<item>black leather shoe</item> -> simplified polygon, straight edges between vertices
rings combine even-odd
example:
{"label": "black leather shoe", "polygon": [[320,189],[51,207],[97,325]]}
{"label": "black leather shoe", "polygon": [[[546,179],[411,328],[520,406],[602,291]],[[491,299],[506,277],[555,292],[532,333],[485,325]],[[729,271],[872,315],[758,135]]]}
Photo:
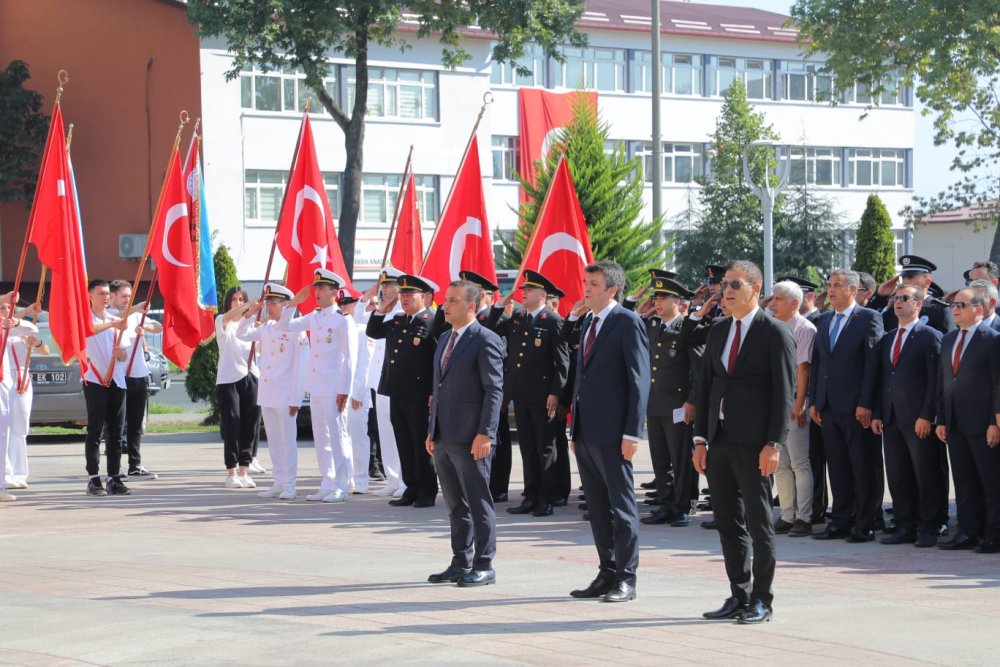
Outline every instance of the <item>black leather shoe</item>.
{"label": "black leather shoe", "polygon": [[508,502],[509,498],[508,493],[502,493],[498,494],[493,494],[493,499],[494,503],[503,503]]}
{"label": "black leather shoe", "polygon": [[842,539],[850,536],[850,531],[838,528],[833,525],[828,525],[824,531],[814,534],[813,539],[823,540]]}
{"label": "black leather shoe", "polygon": [[670,512],[658,510],[655,510],[647,516],[640,519],[641,523],[649,525],[658,525],[671,522],[674,518]]}
{"label": "black leather shoe", "polygon": [[653,481],[640,483],[641,488],[646,490],[650,490],[655,488],[655,478]]}
{"label": "black leather shoe", "polygon": [[753,600],[748,607],[747,611],[737,617],[737,624],[758,624],[770,621],[772,614],[772,610],[760,600]]}
{"label": "black leather shoe", "polygon": [[937,546],[938,542],[938,537],[934,534],[920,534],[914,543],[914,546],[920,548],[927,548]]}
{"label": "black leather shoe", "polygon": [[552,504],[545,502],[539,502],[536,506],[532,512],[532,516],[539,517],[549,516],[553,514],[553,508]]}
{"label": "black leather shoe", "polygon": [[880,540],[881,543],[887,545],[894,545],[915,543],[917,539],[917,536],[915,532],[906,530],[897,530],[897,531],[886,536]]}
{"label": "black leather shoe", "polygon": [[496,583],[496,575],[495,570],[491,569],[485,570],[474,570],[466,574],[459,579],[457,583],[458,587],[470,587],[490,585]]}
{"label": "black leather shoe", "polygon": [[589,512],[585,512],[582,516],[582,520],[584,521],[588,521],[589,523],[590,519]]}
{"label": "black leather shoe", "polygon": [[710,620],[724,620],[736,618],[747,611],[749,607],[748,604],[740,601],[734,597],[728,597],[720,608],[712,611],[702,613],[703,618]]}
{"label": "black leather shoe", "polygon": [[569,593],[572,597],[580,599],[597,598],[602,597],[608,593],[614,586],[616,582],[616,574],[605,571],[601,571],[593,581],[586,588],[574,590]]}
{"label": "black leather shoe", "polygon": [[450,565],[445,571],[438,573],[429,575],[428,580],[429,583],[456,583],[464,576],[472,572],[472,568],[467,568],[454,565]]}
{"label": "black leather shoe", "polygon": [[623,581],[619,581],[601,598],[605,602],[624,602],[636,599],[636,591],[635,586]]}
{"label": "black leather shoe", "polygon": [[561,498],[558,498],[551,503],[553,507],[563,507],[568,505],[568,499],[565,497]]}
{"label": "black leather shoe", "polygon": [[687,514],[680,514],[675,516],[675,517],[671,522],[671,527],[684,527],[688,526],[690,522],[689,518]]}
{"label": "black leather shoe", "polygon": [[784,534],[788,533],[793,526],[795,522],[788,522],[781,519],[775,522],[773,527],[775,534]]}
{"label": "black leather shoe", "polygon": [[389,506],[401,507],[413,505],[415,503],[415,499],[404,496],[399,498],[389,501]]}
{"label": "black leather shoe", "polygon": [[716,522],[714,519],[712,520],[702,521],[700,525],[703,529],[716,530],[717,528]]}
{"label": "black leather shoe", "polygon": [[647,498],[656,498],[658,494],[657,494],[656,490],[646,491],[645,496]]}
{"label": "black leather shoe", "polygon": [[978,540],[975,538],[960,532],[947,542],[940,543],[939,547],[944,550],[967,550],[972,549],[978,545]]}
{"label": "black leather shoe", "polygon": [[643,501],[644,504],[658,506],[663,504],[661,500],[657,498],[648,498]]}
{"label": "black leather shoe", "polygon": [[588,507],[586,502],[582,503],[579,503],[577,508],[583,511],[587,511]]}
{"label": "black leather shoe", "polygon": [[696,506],[697,511],[711,511],[712,509],[711,503],[707,501],[703,502],[699,502]]}
{"label": "black leather shoe", "polygon": [[435,506],[435,501],[426,499],[417,499],[411,504],[415,508],[427,508]]}
{"label": "black leather shoe", "polygon": [[515,507],[511,507],[507,509],[508,513],[515,514],[528,514],[534,511],[537,504],[534,501],[524,500],[521,504]]}
{"label": "black leather shoe", "polygon": [[875,535],[873,530],[862,531],[854,529],[846,539],[847,542],[852,543],[862,543],[874,541]]}
{"label": "black leather shoe", "polygon": [[826,522],[825,518],[821,516],[815,516],[810,518],[810,525],[820,525]]}
{"label": "black leather shoe", "polygon": [[1000,541],[996,540],[982,540],[975,550],[977,553],[986,554],[993,554],[1000,553]]}
{"label": "black leather shoe", "polygon": [[586,501],[586,499],[585,494],[582,494],[582,493],[577,496],[577,500],[580,501]]}

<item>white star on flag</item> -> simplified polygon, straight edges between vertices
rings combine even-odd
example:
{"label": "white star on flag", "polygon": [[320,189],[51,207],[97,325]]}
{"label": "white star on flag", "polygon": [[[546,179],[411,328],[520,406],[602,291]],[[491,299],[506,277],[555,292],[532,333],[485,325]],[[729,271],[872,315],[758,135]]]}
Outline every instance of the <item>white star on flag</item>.
{"label": "white star on flag", "polygon": [[316,254],[309,264],[316,264],[322,268],[325,268],[327,264],[328,250],[328,245],[321,246],[314,243],[313,246],[316,252]]}

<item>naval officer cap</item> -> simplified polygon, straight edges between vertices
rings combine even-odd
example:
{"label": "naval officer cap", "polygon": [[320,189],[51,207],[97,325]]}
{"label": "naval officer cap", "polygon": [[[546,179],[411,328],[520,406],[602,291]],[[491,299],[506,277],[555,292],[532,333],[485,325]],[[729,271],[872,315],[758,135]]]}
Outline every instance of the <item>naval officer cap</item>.
{"label": "naval officer cap", "polygon": [[295,296],[288,288],[278,284],[269,282],[265,285],[263,298],[266,300],[269,299],[273,299],[285,301],[290,300]]}
{"label": "naval officer cap", "polygon": [[350,287],[344,287],[339,290],[338,295],[337,302],[339,306],[343,306],[348,305],[357,301],[360,299],[361,293]]}
{"label": "naval officer cap", "polygon": [[794,283],[800,287],[804,293],[815,293],[819,286],[815,283],[806,279],[795,276],[788,275],[779,277],[776,282],[790,282]]}
{"label": "naval officer cap", "polygon": [[487,292],[495,292],[499,290],[499,285],[488,279],[480,274],[473,271],[465,270],[459,272],[460,279],[474,284]]}
{"label": "naval officer cap", "polygon": [[315,269],[313,286],[327,285],[337,289],[342,285],[346,283],[345,279],[334,272],[323,268]]}
{"label": "naval officer cap", "polygon": [[936,265],[929,261],[921,257],[914,255],[904,255],[900,257],[900,264],[902,268],[901,275],[905,276],[910,275],[915,275],[923,273],[931,273],[937,269]]}
{"label": "naval officer cap", "polygon": [[553,291],[558,289],[556,285],[539,272],[531,270],[525,270],[523,274],[523,279],[519,289],[544,289],[548,295],[554,292]]}
{"label": "naval officer cap", "polygon": [[653,293],[653,297],[674,297],[684,299],[688,299],[692,297],[692,293],[682,284],[670,278],[654,278],[652,285]]}
{"label": "naval officer cap", "polygon": [[398,279],[400,287],[400,291],[404,293],[432,293],[438,291],[437,285],[432,281],[426,278],[407,274],[402,274]]}
{"label": "naval officer cap", "polygon": [[400,276],[404,275],[402,271],[390,266],[386,266],[380,273],[378,280],[379,284],[398,284],[398,280]]}

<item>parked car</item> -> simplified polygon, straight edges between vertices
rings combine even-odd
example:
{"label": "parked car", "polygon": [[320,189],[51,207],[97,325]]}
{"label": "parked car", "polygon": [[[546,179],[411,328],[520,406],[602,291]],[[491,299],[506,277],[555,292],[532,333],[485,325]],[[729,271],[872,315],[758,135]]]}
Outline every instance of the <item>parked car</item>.
{"label": "parked car", "polygon": [[38,323],[39,337],[49,348],[51,353],[47,355],[32,353],[29,366],[33,384],[33,402],[30,423],[34,425],[65,425],[82,426],[87,424],[86,402],[84,398],[79,365],[75,362],[70,365],[64,364],[59,356],[58,347],[53,340],[48,321],[43,320]]}

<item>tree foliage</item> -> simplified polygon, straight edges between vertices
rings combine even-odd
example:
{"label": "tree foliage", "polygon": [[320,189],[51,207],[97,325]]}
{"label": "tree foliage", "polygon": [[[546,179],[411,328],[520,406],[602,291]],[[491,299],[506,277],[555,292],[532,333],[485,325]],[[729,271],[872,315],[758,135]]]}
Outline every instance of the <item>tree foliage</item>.
{"label": "tree foliage", "polygon": [[532,184],[518,174],[518,180],[529,196],[518,211],[520,223],[511,240],[501,237],[503,248],[498,258],[502,265],[515,267],[520,265],[541,206],[561,158],[565,155],[587,226],[595,259],[608,259],[620,263],[626,271],[629,286],[645,282],[649,267],[659,267],[664,260],[663,246],[656,241],[662,227],[662,219],[642,220],[644,179],[641,158],[627,158],[625,146],[619,143],[610,154],[604,149],[609,139],[610,126],[601,120],[593,106],[585,96],[580,95],[572,102],[573,116],[571,122],[561,130],[548,156],[534,162],[536,183]]}
{"label": "tree foliage", "polygon": [[48,126],[48,116],[40,112],[43,99],[41,95],[24,87],[24,83],[30,78],[29,67],[25,62],[13,59],[0,74],[0,201],[30,201],[33,195]]}
{"label": "tree foliage", "polygon": [[806,278],[810,275],[824,275],[842,263],[840,259],[844,250],[844,224],[831,199],[817,195],[806,187],[795,187],[784,197],[782,210],[775,215],[774,254],[775,276],[790,274]]}
{"label": "tree foliage", "polygon": [[892,222],[883,202],[877,195],[873,194],[868,197],[866,208],[862,216],[856,239],[855,259],[852,268],[857,271],[869,272],[879,284],[891,278],[895,273],[895,239],[892,229]]}
{"label": "tree foliage", "polygon": [[[339,239],[348,270],[352,271],[357,220],[360,211],[365,117],[367,106],[369,49],[372,44],[406,51],[415,35],[396,30],[403,18],[417,20],[415,38],[436,37],[442,47],[441,60],[450,69],[469,61],[471,54],[463,45],[467,26],[476,25],[494,36],[492,61],[516,63],[525,56],[528,44],[538,44],[548,56],[561,59],[559,48],[564,45],[584,46],[587,38],[573,27],[583,11],[584,0],[533,0],[527,3],[504,0],[358,0],[338,3],[313,0],[188,0],[189,18],[204,36],[222,36],[234,57],[226,78],[236,78],[245,65],[253,63],[264,71],[290,66],[302,70],[307,84],[345,135],[346,162],[343,174]],[[352,109],[343,109],[324,87],[323,80],[330,68],[329,58],[336,56],[354,59],[356,87]],[[522,65],[517,68],[522,73],[529,72]]]}

